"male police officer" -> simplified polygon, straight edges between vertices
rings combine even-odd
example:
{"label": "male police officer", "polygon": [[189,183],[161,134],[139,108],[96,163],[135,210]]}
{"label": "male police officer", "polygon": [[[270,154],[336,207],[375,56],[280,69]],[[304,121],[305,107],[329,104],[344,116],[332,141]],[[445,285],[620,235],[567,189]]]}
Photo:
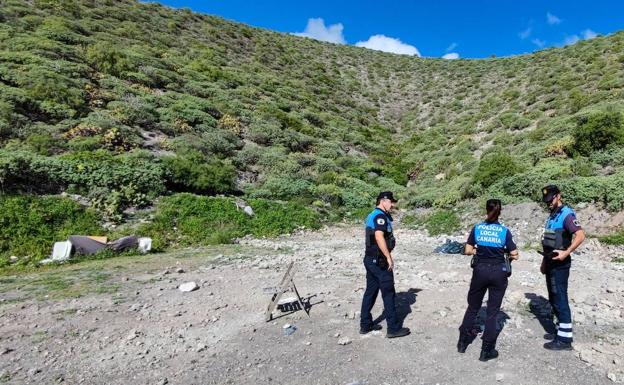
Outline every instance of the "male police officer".
{"label": "male police officer", "polygon": [[568,206],[563,204],[559,188],[553,184],[542,189],[543,199],[550,210],[550,214],[546,222],[542,242],[544,257],[541,266],[541,271],[546,277],[549,301],[558,322],[557,333],[553,341],[543,344],[545,348],[551,350],[572,350],[572,322],[571,313],[568,301],[568,281],[571,264],[571,253],[585,240],[585,234],[578,221],[575,212]]}
{"label": "male police officer", "polygon": [[395,308],[395,293],[393,271],[394,263],[391,253],[395,245],[395,240],[392,230],[392,219],[390,212],[396,202],[391,191],[379,193],[376,203],[376,207],[367,217],[365,227],[366,246],[364,260],[367,283],[362,302],[360,326],[360,333],[365,334],[373,330],[380,330],[382,326],[373,324],[371,312],[378,293],[381,290],[388,331],[386,335],[389,338],[401,337],[410,334],[410,329],[401,327]]}

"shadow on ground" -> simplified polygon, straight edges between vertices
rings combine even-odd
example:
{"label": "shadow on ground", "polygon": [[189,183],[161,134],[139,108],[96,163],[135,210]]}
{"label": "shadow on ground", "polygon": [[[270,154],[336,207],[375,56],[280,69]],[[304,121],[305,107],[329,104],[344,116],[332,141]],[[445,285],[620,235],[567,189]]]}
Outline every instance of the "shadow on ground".
{"label": "shadow on ground", "polygon": [[535,317],[540,323],[544,330],[548,334],[556,334],[556,328],[552,316],[552,312],[550,304],[548,300],[542,296],[534,293],[525,293],[525,298],[529,299],[529,310]]}
{"label": "shadow on ground", "polygon": [[[411,307],[416,301],[417,293],[421,292],[423,289],[415,288],[411,288],[406,291],[396,293],[395,302],[395,307],[397,314],[397,318],[402,325],[407,315],[411,313]],[[375,324],[377,324],[386,319],[385,312],[384,312],[372,322]]]}

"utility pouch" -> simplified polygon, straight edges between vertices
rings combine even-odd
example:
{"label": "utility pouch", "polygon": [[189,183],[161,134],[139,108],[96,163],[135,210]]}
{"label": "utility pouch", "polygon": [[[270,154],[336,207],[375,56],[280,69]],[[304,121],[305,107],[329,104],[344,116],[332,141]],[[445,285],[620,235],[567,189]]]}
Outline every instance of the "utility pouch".
{"label": "utility pouch", "polygon": [[393,234],[391,234],[387,237],[386,241],[387,245],[389,251],[391,251],[395,248],[396,244],[396,240]]}
{"label": "utility pouch", "polygon": [[381,255],[376,258],[377,263],[378,264],[376,265],[382,269],[386,269],[390,266],[389,265],[385,256]]}
{"label": "utility pouch", "polygon": [[470,267],[473,268],[476,266],[477,262],[477,258],[476,254],[472,256],[470,264]]}
{"label": "utility pouch", "polygon": [[556,249],[557,247],[557,233],[554,231],[549,231],[547,230],[543,233],[542,244],[545,249]]}

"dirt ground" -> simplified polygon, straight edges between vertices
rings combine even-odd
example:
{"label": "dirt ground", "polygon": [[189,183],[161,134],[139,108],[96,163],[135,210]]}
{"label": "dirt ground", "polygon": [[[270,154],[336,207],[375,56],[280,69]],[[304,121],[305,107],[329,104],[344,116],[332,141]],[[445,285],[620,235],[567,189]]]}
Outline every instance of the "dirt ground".
{"label": "dirt ground", "polygon": [[[385,329],[363,336],[358,334],[360,305],[365,283],[362,261],[362,229],[358,226],[335,226],[316,232],[303,232],[270,240],[242,239],[240,244],[135,257],[123,257],[64,266],[35,273],[0,277],[0,382],[15,384],[392,384],[594,384],[624,382],[624,301],[624,264],[610,261],[621,249],[605,249],[592,239],[576,255],[569,284],[574,323],[575,351],[553,352],[543,349],[548,310],[544,280],[539,271],[540,255],[525,249],[515,265],[499,319],[502,329],[498,343],[500,358],[486,363],[479,362],[480,339],[476,340],[464,355],[456,352],[457,329],[463,315],[471,272],[466,256],[433,253],[434,248],[446,239],[398,227],[395,276],[399,313],[413,333],[405,338],[387,340],[380,298],[373,312]],[[302,311],[290,313],[275,312],[276,320],[264,321],[264,312],[270,298],[262,289],[277,284],[290,260],[295,262],[295,280],[300,292],[312,304],[309,317]],[[194,292],[181,292],[177,286],[194,280],[200,287]],[[293,324],[297,330],[285,336],[284,324]]]}

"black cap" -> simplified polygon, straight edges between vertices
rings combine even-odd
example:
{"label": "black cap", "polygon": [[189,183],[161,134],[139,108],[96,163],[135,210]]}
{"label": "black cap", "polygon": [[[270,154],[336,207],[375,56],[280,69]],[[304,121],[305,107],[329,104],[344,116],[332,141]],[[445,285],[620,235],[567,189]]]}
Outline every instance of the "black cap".
{"label": "black cap", "polygon": [[385,192],[380,192],[378,196],[377,197],[377,201],[379,201],[382,199],[388,199],[395,203],[398,201],[394,198],[392,191],[383,191]]}
{"label": "black cap", "polygon": [[498,206],[501,207],[502,205],[502,203],[500,199],[488,199],[486,203],[486,209],[490,207]]}
{"label": "black cap", "polygon": [[556,195],[560,193],[560,192],[559,188],[555,185],[548,185],[543,188],[542,191],[543,196],[542,201],[546,203],[550,202]]}

